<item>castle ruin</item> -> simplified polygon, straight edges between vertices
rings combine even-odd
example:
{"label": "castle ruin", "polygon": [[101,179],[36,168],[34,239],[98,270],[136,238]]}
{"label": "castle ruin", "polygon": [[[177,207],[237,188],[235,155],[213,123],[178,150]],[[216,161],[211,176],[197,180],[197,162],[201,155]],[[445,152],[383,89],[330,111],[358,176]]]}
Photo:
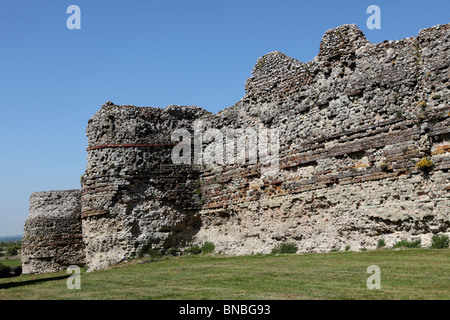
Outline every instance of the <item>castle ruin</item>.
{"label": "castle ruin", "polygon": [[[88,122],[87,170],[81,179],[81,190],[42,192],[31,195],[29,218],[25,225],[23,240],[23,272],[30,273],[57,271],[73,264],[88,266],[89,270],[104,268],[135,256],[142,249],[184,248],[211,240],[220,252],[230,254],[270,253],[281,242],[294,242],[301,252],[326,252],[350,246],[351,250],[375,249],[380,238],[389,246],[402,239],[420,239],[426,246],[434,234],[450,232],[450,139],[449,72],[450,24],[421,30],[417,37],[372,44],[355,25],[344,25],[327,31],[322,39],[318,56],[305,64],[276,51],[259,58],[245,86],[245,96],[234,105],[214,114],[196,106],[169,106],[164,109],[123,105],[107,102]],[[262,163],[208,164],[174,164],[171,157],[175,143],[171,137],[174,130],[184,128],[193,132],[194,122],[200,120],[206,128],[225,129],[269,128],[279,132],[279,170],[274,174],[265,174]]]}

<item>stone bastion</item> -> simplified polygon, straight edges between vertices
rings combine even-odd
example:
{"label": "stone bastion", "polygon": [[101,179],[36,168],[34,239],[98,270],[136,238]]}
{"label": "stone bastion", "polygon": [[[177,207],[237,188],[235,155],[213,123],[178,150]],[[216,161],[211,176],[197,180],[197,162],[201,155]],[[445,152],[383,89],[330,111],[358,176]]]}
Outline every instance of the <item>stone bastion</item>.
{"label": "stone bastion", "polygon": [[[107,102],[88,122],[87,170],[81,179],[81,190],[35,193],[30,200],[30,215],[25,225],[23,259],[24,273],[48,272],[65,268],[70,264],[87,265],[90,270],[104,268],[135,256],[142,250],[154,249],[163,251],[212,241],[218,252],[230,254],[268,253],[281,242],[294,242],[301,252],[325,252],[350,246],[350,250],[375,249],[380,238],[389,246],[402,239],[420,239],[423,245],[429,245],[432,235],[450,232],[450,143],[449,70],[450,24],[420,30],[417,37],[372,44],[355,25],[345,25],[326,31],[318,54],[311,62],[303,63],[278,52],[272,52],[258,59],[250,77],[245,84],[246,94],[234,105],[214,114],[196,106],[169,106],[164,109],[123,105]],[[203,130],[214,128],[222,132],[230,129],[243,130],[263,128],[277,130],[279,139],[277,172],[266,173],[261,162],[231,163],[206,163],[192,161],[184,164],[173,164],[172,155],[176,143],[171,136],[174,131],[183,127],[188,132],[195,132],[195,123],[200,123]],[[191,147],[197,143],[195,134],[182,143]],[[213,141],[200,141],[201,150],[208,148]]]}

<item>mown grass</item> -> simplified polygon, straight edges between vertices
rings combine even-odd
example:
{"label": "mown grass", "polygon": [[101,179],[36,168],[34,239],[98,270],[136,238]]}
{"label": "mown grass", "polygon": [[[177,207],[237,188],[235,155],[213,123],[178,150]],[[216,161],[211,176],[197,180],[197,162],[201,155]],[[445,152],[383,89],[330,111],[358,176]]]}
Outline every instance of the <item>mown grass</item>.
{"label": "mown grass", "polygon": [[4,260],[0,260],[0,264],[5,265],[3,266],[13,267],[17,267],[21,266],[21,260],[19,259],[2,259]]}
{"label": "mown grass", "polygon": [[[81,290],[67,290],[66,282],[69,275],[63,272],[35,275],[25,275],[13,278],[0,279],[0,299],[152,299],[156,300],[169,299],[233,299],[414,299],[450,299],[450,250],[416,249],[362,251],[361,252],[340,252],[321,254],[275,255],[258,255],[233,257],[218,255],[209,255],[170,257],[147,263],[139,263],[135,260],[104,270],[81,274]],[[381,270],[381,289],[368,290],[366,280],[370,275],[366,271],[369,265],[378,265]]]}

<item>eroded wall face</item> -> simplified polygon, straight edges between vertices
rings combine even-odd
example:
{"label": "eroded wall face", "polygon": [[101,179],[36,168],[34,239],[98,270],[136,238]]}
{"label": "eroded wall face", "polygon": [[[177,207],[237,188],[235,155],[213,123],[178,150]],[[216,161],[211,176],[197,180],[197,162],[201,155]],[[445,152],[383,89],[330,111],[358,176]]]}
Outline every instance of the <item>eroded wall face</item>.
{"label": "eroded wall face", "polygon": [[33,193],[30,198],[30,207],[29,216],[25,224],[23,236],[22,251],[22,263],[23,273],[27,274],[49,272],[54,272],[66,269],[69,265],[77,265],[81,267],[85,264],[84,245],[82,237],[81,224],[81,195],[79,190],[68,190],[64,191],[54,191]]}
{"label": "eroded wall face", "polygon": [[[420,31],[419,37],[371,45],[354,26],[344,26],[328,31],[322,40],[320,53],[316,59],[305,64],[277,52],[271,53],[259,59],[246,86],[246,95],[240,102],[215,116],[216,127],[263,127],[280,130],[280,171],[273,176],[261,174],[260,165],[236,166],[211,166],[201,175],[205,182],[202,192],[207,200],[201,209],[202,228],[196,236],[195,242],[213,241],[221,252],[244,254],[262,252],[266,253],[283,241],[295,242],[301,251],[329,251],[350,245],[352,249],[375,248],[378,239],[384,238],[388,246],[401,239],[421,238],[426,246],[434,233],[449,232],[450,165],[449,76],[448,62],[450,29],[448,25]],[[425,156],[429,156],[435,167],[427,176],[414,165]]]}
{"label": "eroded wall face", "polygon": [[198,187],[200,171],[192,166],[174,165],[171,159],[173,144],[171,140],[171,132],[179,127],[191,128],[193,120],[207,112],[197,107],[185,108],[169,107],[164,110],[155,108],[140,108],[128,106],[116,106],[111,104],[104,106],[89,123],[87,131],[90,147],[88,151],[88,164],[86,172],[82,179],[83,218],[83,235],[86,246],[86,259],[91,270],[108,266],[137,255],[142,251],[187,245],[201,226],[197,213],[199,208],[199,199],[195,191]]}
{"label": "eroded wall face", "polygon": [[[373,248],[381,237],[389,246],[399,239],[420,237],[425,245],[434,233],[449,232],[450,163],[449,52],[449,25],[422,30],[418,37],[376,44],[370,44],[356,26],[348,25],[327,31],[322,41],[318,55],[312,62],[302,63],[276,51],[260,58],[246,84],[246,95],[237,103],[213,116],[198,107],[141,108],[107,104],[90,120],[87,131],[89,141],[87,170],[82,182],[83,237],[86,244],[86,260],[92,270],[122,261],[148,247],[163,249],[213,241],[217,251],[235,254],[266,253],[283,241],[295,242],[301,251],[328,251],[350,245],[352,249]],[[175,129],[186,128],[192,132],[194,120],[201,120],[206,129],[271,129],[279,132],[279,171],[274,174],[263,174],[260,163],[184,166],[174,165],[171,158],[173,147],[170,135]],[[416,168],[416,163],[428,155],[434,164],[434,169],[426,173]]]}

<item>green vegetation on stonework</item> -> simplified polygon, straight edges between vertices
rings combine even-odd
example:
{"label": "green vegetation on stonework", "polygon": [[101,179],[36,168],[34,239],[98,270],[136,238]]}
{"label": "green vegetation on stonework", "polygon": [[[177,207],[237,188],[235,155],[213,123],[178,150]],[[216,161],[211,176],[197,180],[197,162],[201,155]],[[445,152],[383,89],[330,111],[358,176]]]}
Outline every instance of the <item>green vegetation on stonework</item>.
{"label": "green vegetation on stonework", "polygon": [[211,253],[215,250],[215,246],[214,243],[210,242],[208,242],[208,241],[204,243],[201,248],[200,247],[202,253],[207,254],[207,253]]}
{"label": "green vegetation on stonework", "polygon": [[432,237],[432,241],[431,248],[436,249],[442,249],[449,248],[450,241],[448,236],[444,235],[435,235]]}
{"label": "green vegetation on stonework", "polygon": [[377,244],[377,248],[380,248],[385,247],[386,243],[385,245],[385,240],[383,239],[379,239]]}
{"label": "green vegetation on stonework", "polygon": [[393,248],[420,248],[421,246],[421,240],[419,239],[415,239],[417,240],[409,241],[405,240],[401,240],[394,244]]}
{"label": "green vegetation on stonework", "polygon": [[185,250],[185,253],[188,254],[197,255],[201,253],[202,252],[200,247],[198,245],[194,245],[190,247]]}
{"label": "green vegetation on stonework", "polygon": [[380,168],[383,170],[381,171],[387,172],[389,168],[389,165],[385,163],[381,163],[380,166]]}
{"label": "green vegetation on stonework", "polygon": [[[244,256],[200,255],[166,256],[148,263],[138,263],[138,259],[108,269],[86,273],[83,268],[81,276],[81,290],[69,290],[66,286],[68,275],[65,271],[36,275],[23,275],[19,277],[0,279],[0,299],[220,299],[391,299],[450,299],[450,249],[402,249],[400,250],[378,250],[359,252],[316,253],[289,255],[254,255]],[[366,283],[369,276],[366,269],[371,265],[378,265],[381,271],[381,289],[368,290]]]}
{"label": "green vegetation on stonework", "polygon": [[298,249],[296,245],[293,243],[281,243],[280,245],[272,250],[272,254],[294,254],[296,253]]}
{"label": "green vegetation on stonework", "polygon": [[204,254],[212,253],[215,249],[215,247],[214,243],[206,241],[200,248],[198,245],[194,245],[188,248],[184,251],[185,254],[189,254],[196,255],[203,253]]}

